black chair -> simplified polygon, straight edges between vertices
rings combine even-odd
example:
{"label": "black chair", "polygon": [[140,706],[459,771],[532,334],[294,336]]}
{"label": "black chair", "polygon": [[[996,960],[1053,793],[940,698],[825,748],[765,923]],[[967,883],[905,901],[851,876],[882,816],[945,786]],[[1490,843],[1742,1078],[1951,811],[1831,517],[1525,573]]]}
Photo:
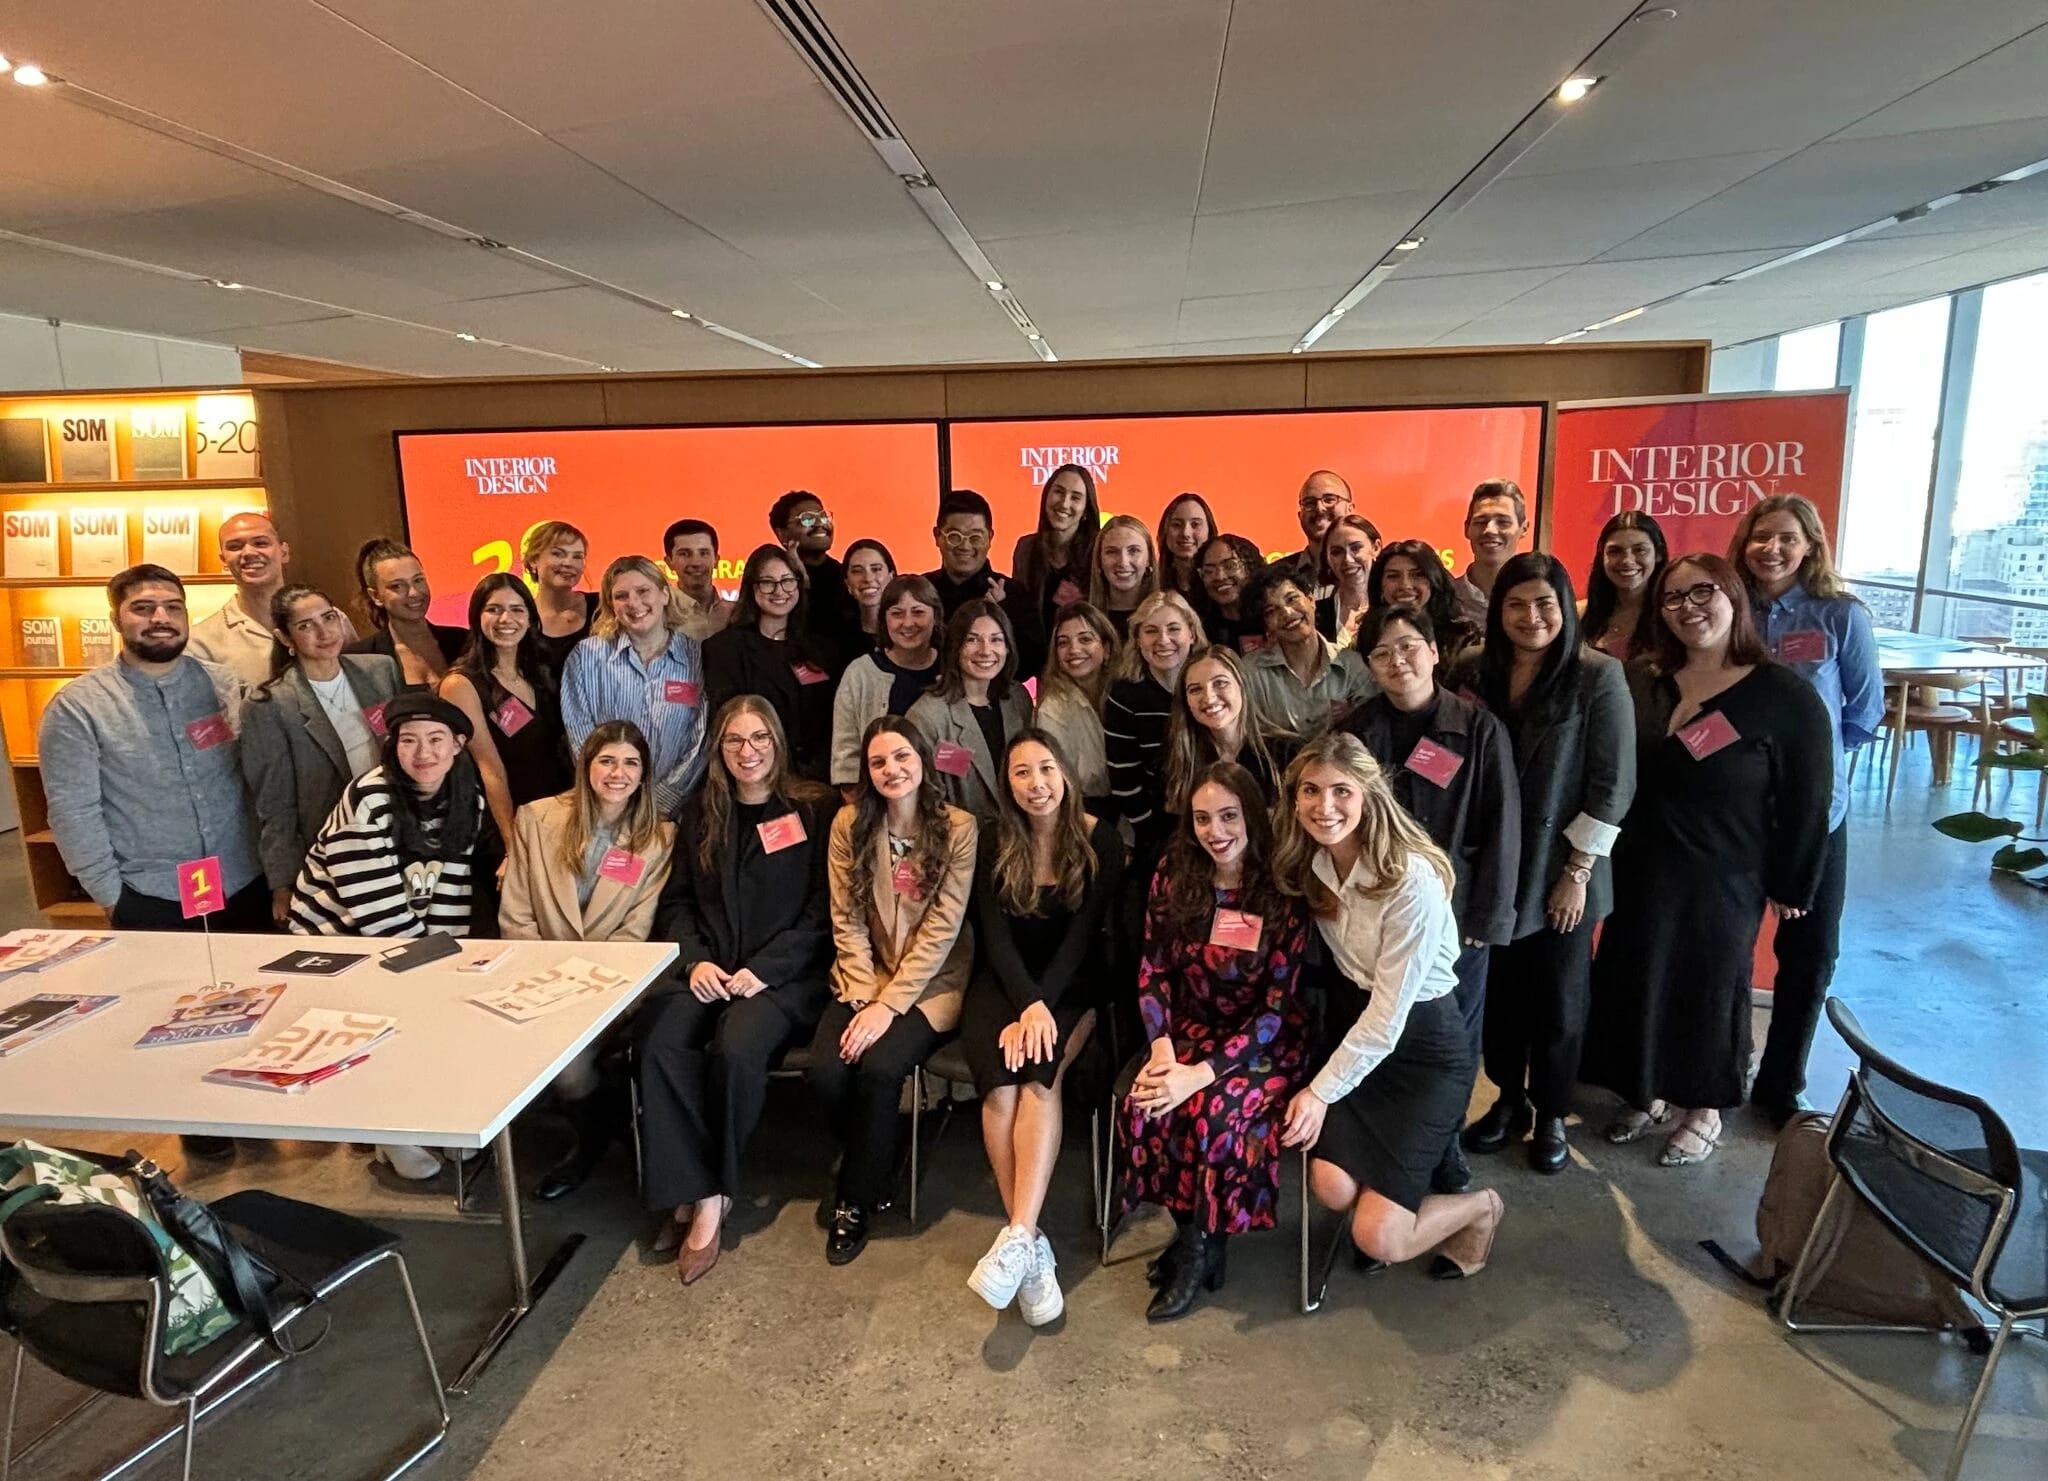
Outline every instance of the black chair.
{"label": "black chair", "polygon": [[1829,998],[1827,1016],[1858,1059],[1829,1131],[1828,1152],[1836,1173],[1779,1303],[1780,1320],[1791,1331],[1925,1331],[1938,1329],[1865,1323],[1803,1323],[1796,1320],[1796,1301],[1849,1196],[1857,1197],[1892,1233],[2000,1318],[1980,1381],[1972,1395],[1943,1476],[1956,1479],[2006,1343],[2015,1332],[2037,1337],[2044,1333],[2017,1324],[2048,1317],[2048,1152],[2018,1149],[2004,1120],[1980,1097],[1920,1077],[1874,1047],[1845,1003]]}
{"label": "black chair", "polygon": [[[0,1250],[11,1268],[0,1282],[0,1326],[17,1341],[4,1436],[0,1436],[0,1481],[7,1481],[16,1457],[13,1444],[24,1359],[30,1354],[52,1371],[94,1391],[86,1402],[22,1449],[24,1457],[99,1398],[111,1394],[183,1411],[183,1419],[106,1474],[118,1474],[183,1433],[182,1476],[190,1481],[196,1424],[286,1361],[243,1320],[196,1352],[168,1357],[162,1348],[172,1294],[166,1261],[148,1230],[130,1216],[106,1205],[41,1202],[21,1207],[0,1229]],[[445,1398],[397,1237],[360,1219],[253,1189],[214,1202],[213,1211],[247,1247],[324,1299],[372,1266],[391,1261],[406,1299],[439,1420],[432,1434],[385,1474],[386,1481],[402,1474],[441,1443],[450,1423]],[[281,1314],[280,1333],[289,1335],[311,1304],[300,1300]]]}

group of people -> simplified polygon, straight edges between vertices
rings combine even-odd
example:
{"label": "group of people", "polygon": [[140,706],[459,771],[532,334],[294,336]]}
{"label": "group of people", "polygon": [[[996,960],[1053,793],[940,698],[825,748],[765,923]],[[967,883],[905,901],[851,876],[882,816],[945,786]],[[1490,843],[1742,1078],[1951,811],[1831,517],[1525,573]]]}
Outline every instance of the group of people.
{"label": "group of people", "polygon": [[[39,740],[52,830],[73,873],[120,927],[177,928],[177,862],[218,856],[231,928],[319,934],[675,941],[680,958],[626,1024],[643,1119],[646,1201],[687,1285],[714,1267],[772,1071],[796,1050],[839,1152],[825,1252],[835,1266],[858,1258],[891,1192],[905,1079],[956,1035],[972,1072],[1005,1222],[968,1284],[1037,1325],[1063,1307],[1042,1216],[1070,1081],[1117,1084],[1115,1206],[1168,1209],[1177,1235],[1150,1268],[1152,1320],[1176,1318],[1223,1282],[1228,1238],[1275,1225],[1283,1149],[1304,1148],[1314,1196],[1347,1216],[1361,1258],[1394,1263],[1433,1253],[1441,1279],[1484,1269],[1505,1208],[1466,1160],[1522,1142],[1538,1172],[1568,1166],[1567,1108],[1579,1081],[1619,1095],[1610,1142],[1662,1133],[1662,1164],[1705,1161],[1744,1096],[1777,1121],[1791,1115],[1836,950],[1845,872],[1846,755],[1878,730],[1882,695],[1868,615],[1838,579],[1814,507],[1792,495],[1753,505],[1723,554],[1672,554],[1647,514],[1610,520],[1580,596],[1563,562],[1530,550],[1524,494],[1506,479],[1473,490],[1459,576],[1425,540],[1384,540],[1339,474],[1319,469],[1300,486],[1301,551],[1270,558],[1189,492],[1148,523],[1103,515],[1087,468],[1056,470],[1004,575],[985,499],[954,490],[937,507],[937,568],[911,574],[871,538],[835,554],[832,515],[810,492],[779,498],[729,600],[717,589],[718,531],[697,518],[667,528],[662,557],[621,555],[585,591],[586,537],[558,520],[527,533],[521,567],[477,582],[463,629],[432,623],[429,576],[404,545],[378,538],[358,552],[362,637],[331,594],[287,581],[288,546],[263,514],[236,514],[219,533],[235,592],[217,616],[191,626],[177,575],[137,565],[108,583],[121,652],[52,699]],[[554,1086],[576,1142],[538,1191],[559,1198],[587,1179],[624,1117],[597,1045]],[[1762,1066],[1749,1086],[1751,954],[1766,911],[1778,916],[1776,1001]],[[379,1149],[397,1176],[432,1177],[436,1153]],[[1464,1124],[1482,1065],[1495,1099]]]}

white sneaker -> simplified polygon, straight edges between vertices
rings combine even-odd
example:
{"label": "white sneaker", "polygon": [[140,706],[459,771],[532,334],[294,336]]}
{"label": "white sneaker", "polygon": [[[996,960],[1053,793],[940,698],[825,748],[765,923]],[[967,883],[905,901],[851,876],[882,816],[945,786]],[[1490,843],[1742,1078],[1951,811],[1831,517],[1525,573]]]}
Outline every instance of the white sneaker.
{"label": "white sneaker", "polygon": [[379,1145],[376,1155],[391,1167],[392,1171],[400,1178],[413,1181],[429,1180],[438,1175],[442,1168],[441,1158],[428,1148],[415,1146]]}
{"label": "white sneaker", "polygon": [[1017,1226],[1005,1226],[986,1254],[978,1261],[967,1281],[968,1287],[998,1312],[1007,1307],[1016,1296],[1020,1285],[1030,1273],[1036,1262],[1036,1249],[1028,1232]]}
{"label": "white sneaker", "polygon": [[1063,1312],[1064,1300],[1056,1275],[1053,1251],[1047,1238],[1041,1233],[1035,1241],[1033,1266],[1019,1287],[1017,1300],[1020,1314],[1025,1322],[1032,1327],[1042,1326],[1056,1319]]}

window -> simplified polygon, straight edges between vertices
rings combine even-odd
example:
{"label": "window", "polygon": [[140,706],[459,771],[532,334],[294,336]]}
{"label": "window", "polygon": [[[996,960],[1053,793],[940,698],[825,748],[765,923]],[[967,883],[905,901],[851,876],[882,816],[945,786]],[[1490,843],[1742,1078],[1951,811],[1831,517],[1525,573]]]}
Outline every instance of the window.
{"label": "window", "polygon": [[1845,574],[1918,584],[1936,433],[1943,387],[1951,300],[1943,297],[1871,315],[1867,322],[1860,367],[1843,522],[1841,565]]}
{"label": "window", "polygon": [[1836,386],[1841,327],[1839,322],[1830,322],[1779,336],[1772,389],[1779,391],[1827,389]]}

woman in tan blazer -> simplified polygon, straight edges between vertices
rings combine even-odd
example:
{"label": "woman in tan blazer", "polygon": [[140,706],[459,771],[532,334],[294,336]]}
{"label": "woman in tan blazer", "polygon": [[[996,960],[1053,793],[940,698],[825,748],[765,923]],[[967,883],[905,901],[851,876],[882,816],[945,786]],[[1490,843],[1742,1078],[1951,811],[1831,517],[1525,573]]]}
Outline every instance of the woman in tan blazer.
{"label": "woman in tan blazer", "polygon": [[827,1248],[828,1262],[842,1266],[857,1257],[866,1244],[871,1212],[884,1196],[894,1163],[898,1103],[904,1079],[955,1031],[974,954],[966,916],[975,865],[978,827],[973,817],[946,802],[924,737],[900,716],[885,716],[869,724],[862,742],[863,770],[854,807],[840,812],[831,830],[827,869],[836,960],[831,971],[834,1003],[826,1008],[811,1046],[809,1080],[844,1145]]}
{"label": "woman in tan blazer", "polygon": [[[658,817],[648,779],[652,769],[648,742],[635,723],[618,719],[594,726],[582,745],[572,790],[518,808],[500,898],[499,934],[507,940],[646,941],[670,868],[675,825]],[[600,1041],[579,1054],[553,1083],[557,1097],[577,1136],[566,1158],[544,1175],[536,1191],[542,1199],[560,1198],[581,1184],[603,1156],[618,1117],[597,1096]]]}

